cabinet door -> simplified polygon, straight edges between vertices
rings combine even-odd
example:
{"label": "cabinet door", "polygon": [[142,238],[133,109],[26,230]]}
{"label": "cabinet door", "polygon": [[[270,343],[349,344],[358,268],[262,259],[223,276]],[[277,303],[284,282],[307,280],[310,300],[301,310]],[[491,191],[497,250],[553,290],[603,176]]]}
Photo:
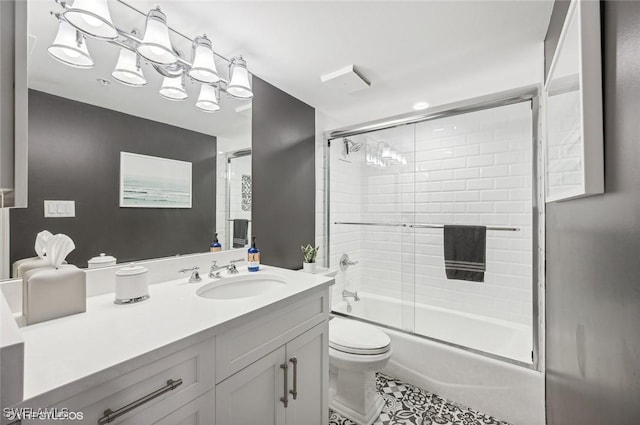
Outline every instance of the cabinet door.
{"label": "cabinet door", "polygon": [[280,399],[283,395],[284,389],[284,371],[281,367],[285,359],[285,347],[281,347],[260,359],[216,385],[216,425],[285,425],[285,411],[284,406]]}
{"label": "cabinet door", "polygon": [[[291,341],[286,346],[287,361],[289,361],[289,407],[285,409],[287,425],[328,425],[328,379],[329,373],[328,366],[328,321],[325,321]],[[292,392],[295,387],[296,393],[295,400]]]}

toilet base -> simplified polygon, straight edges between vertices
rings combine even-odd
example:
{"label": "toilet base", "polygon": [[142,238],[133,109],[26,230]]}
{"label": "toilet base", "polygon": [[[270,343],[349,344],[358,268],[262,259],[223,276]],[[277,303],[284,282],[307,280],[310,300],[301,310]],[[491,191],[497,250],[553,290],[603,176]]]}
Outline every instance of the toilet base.
{"label": "toilet base", "polygon": [[363,372],[344,369],[334,369],[330,375],[330,379],[335,381],[329,386],[331,387],[329,407],[334,411],[342,416],[347,418],[359,425],[369,425],[373,424],[380,414],[384,405],[382,397],[376,392],[376,379],[375,372],[367,371]]}

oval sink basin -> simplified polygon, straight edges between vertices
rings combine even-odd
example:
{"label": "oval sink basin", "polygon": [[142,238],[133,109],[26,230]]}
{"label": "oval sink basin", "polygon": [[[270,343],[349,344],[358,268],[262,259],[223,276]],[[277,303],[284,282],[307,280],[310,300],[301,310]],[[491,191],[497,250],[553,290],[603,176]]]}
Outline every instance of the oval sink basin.
{"label": "oval sink basin", "polygon": [[231,277],[226,277],[214,282],[212,282],[198,289],[196,293],[198,296],[211,299],[233,299],[257,296],[281,287],[286,284],[285,280],[276,275],[258,273],[255,275],[243,275]]}

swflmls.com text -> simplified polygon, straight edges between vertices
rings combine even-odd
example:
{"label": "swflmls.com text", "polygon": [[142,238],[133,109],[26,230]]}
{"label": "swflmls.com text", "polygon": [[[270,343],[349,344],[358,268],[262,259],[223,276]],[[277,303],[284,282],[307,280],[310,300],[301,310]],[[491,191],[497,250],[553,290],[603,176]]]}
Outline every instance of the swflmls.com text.
{"label": "swflmls.com text", "polygon": [[37,409],[31,408],[3,408],[3,416],[10,420],[64,420],[73,421],[77,420],[79,421],[83,419],[83,412],[77,412],[71,411],[65,408],[60,409],[56,408],[41,408]]}

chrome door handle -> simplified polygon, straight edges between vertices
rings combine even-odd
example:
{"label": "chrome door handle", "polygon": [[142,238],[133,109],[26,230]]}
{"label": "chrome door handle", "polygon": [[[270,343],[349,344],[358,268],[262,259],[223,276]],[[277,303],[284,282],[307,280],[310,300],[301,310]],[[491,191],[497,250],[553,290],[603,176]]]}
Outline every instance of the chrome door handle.
{"label": "chrome door handle", "polygon": [[293,364],[293,389],[289,391],[292,395],[294,400],[298,399],[297,398],[298,393],[297,388],[297,367],[298,361],[296,357],[292,357],[288,360]]}
{"label": "chrome door handle", "polygon": [[280,398],[280,401],[284,403],[284,408],[288,408],[288,362],[283,363],[279,366],[284,370],[284,396]]}

